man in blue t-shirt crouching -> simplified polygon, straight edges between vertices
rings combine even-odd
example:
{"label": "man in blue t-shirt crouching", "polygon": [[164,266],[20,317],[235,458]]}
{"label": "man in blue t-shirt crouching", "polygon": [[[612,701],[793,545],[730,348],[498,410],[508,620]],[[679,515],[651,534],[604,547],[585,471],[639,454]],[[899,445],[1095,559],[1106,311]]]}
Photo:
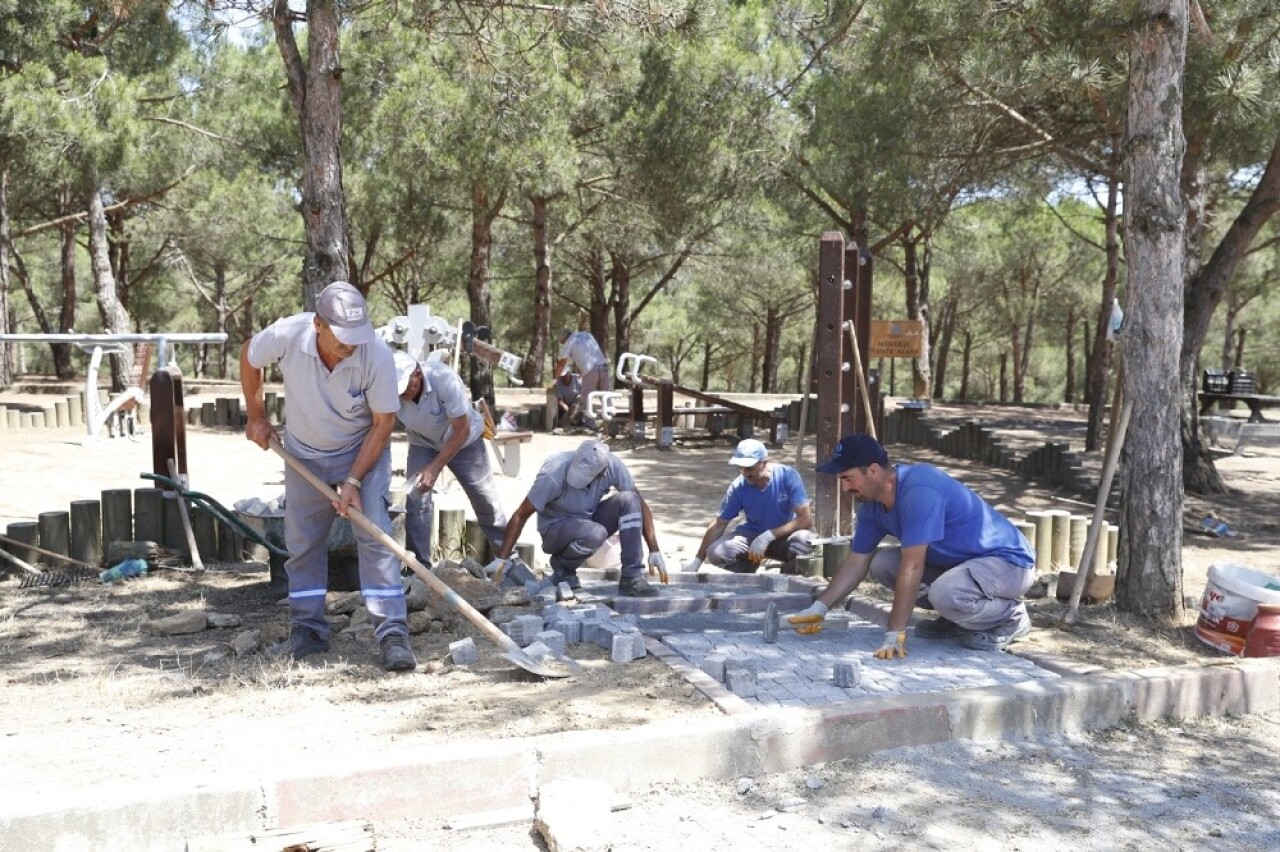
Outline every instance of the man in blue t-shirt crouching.
{"label": "man in blue t-shirt crouching", "polygon": [[[839,441],[831,458],[816,468],[819,473],[837,475],[841,489],[858,498],[857,522],[849,553],[833,581],[810,607],[788,618],[800,632],[817,632],[829,608],[854,590],[870,572],[875,580],[895,591],[883,646],[874,653],[880,660],[906,656],[906,631],[915,605],[936,610],[940,617],[919,623],[915,629],[916,637],[938,639],[959,636],[972,649],[999,651],[1031,632],[1031,623],[1021,598],[1034,582],[1034,550],[1018,530],[973,491],[933,465],[890,465],[885,448],[869,435],[849,435]],[[902,547],[875,551],[885,535],[897,537]]]}
{"label": "man in blue t-shirt crouching", "polygon": [[[754,573],[766,557],[784,562],[784,573],[795,573],[795,558],[813,552],[812,514],[802,479],[793,468],[769,461],[766,446],[758,440],[746,439],[739,443],[729,463],[741,469],[741,474],[735,478],[726,491],[718,516],[707,529],[694,558],[683,566],[685,571],[697,571],[704,561],[736,573]],[[726,535],[728,524],[741,514],[745,521]]]}

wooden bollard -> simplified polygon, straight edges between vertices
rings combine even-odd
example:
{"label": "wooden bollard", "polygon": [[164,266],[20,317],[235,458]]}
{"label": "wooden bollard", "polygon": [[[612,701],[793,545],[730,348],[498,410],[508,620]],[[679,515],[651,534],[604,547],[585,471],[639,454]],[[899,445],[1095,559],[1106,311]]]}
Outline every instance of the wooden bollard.
{"label": "wooden bollard", "polygon": [[1036,524],[1028,520],[1018,520],[1013,522],[1014,525],[1024,537],[1032,548],[1033,552],[1035,551],[1036,535]]}
{"label": "wooden bollard", "polygon": [[[38,524],[33,521],[20,521],[8,524],[6,528],[7,537],[34,547],[38,545]],[[16,545],[4,545],[6,551],[28,563],[34,563],[37,559],[37,553],[28,547]]]}
{"label": "wooden bollard", "polygon": [[231,418],[230,399],[226,397],[218,397],[215,401],[215,425],[219,427],[232,426]]}
{"label": "wooden bollard", "polygon": [[216,418],[216,407],[213,401],[201,402],[200,413],[200,425],[207,427],[212,427],[217,425]]}
{"label": "wooden bollard", "polygon": [[0,404],[0,429],[5,429],[9,428],[8,423],[8,407]]}
{"label": "wooden bollard", "polygon": [[440,510],[438,514],[437,533],[438,547],[441,559],[458,563],[464,555],[465,529],[465,512],[461,510]]}
{"label": "wooden bollard", "polygon": [[133,541],[132,492],[128,489],[108,489],[101,491],[102,532],[102,542]]}
{"label": "wooden bollard", "polygon": [[1089,516],[1079,515],[1072,515],[1069,519],[1069,559],[1072,570],[1078,570],[1081,563],[1086,542],[1090,520]]}
{"label": "wooden bollard", "polygon": [[837,546],[822,546],[822,576],[829,578],[835,577],[838,572],[847,551],[843,547]]}
{"label": "wooden bollard", "polygon": [[202,559],[215,560],[219,555],[218,535],[219,533],[217,521],[211,513],[199,506],[191,505],[190,519],[198,552]]}
{"label": "wooden bollard", "polygon": [[69,395],[67,399],[69,421],[71,426],[78,427],[85,425],[83,398],[79,395]]}
{"label": "wooden bollard", "polygon": [[490,548],[489,543],[478,521],[472,520],[465,520],[464,549],[466,555],[470,556],[482,565],[487,564],[490,560],[489,552]]}
{"label": "wooden bollard", "polygon": [[65,400],[63,401],[55,401],[54,406],[54,417],[56,428],[66,428],[70,425],[68,417],[67,404]]}
{"label": "wooden bollard", "polygon": [[77,500],[70,503],[70,556],[82,562],[97,564],[103,559],[102,523],[101,518],[101,503],[97,500]]}
{"label": "wooden bollard", "polygon": [[1069,562],[1070,544],[1070,513],[1066,510],[1049,510],[1053,528],[1052,553],[1051,561],[1053,570],[1070,570],[1071,566]]}
{"label": "wooden bollard", "polygon": [[163,490],[156,488],[139,488],[134,491],[134,540],[160,543],[164,541],[164,507]]}
{"label": "wooden bollard", "polygon": [[1118,559],[1118,547],[1119,527],[1115,524],[1109,524],[1107,528],[1107,534],[1106,557],[1109,570],[1116,570]]}
{"label": "wooden bollard", "polygon": [[1035,568],[1038,574],[1049,573],[1052,569],[1052,518],[1047,511],[1034,511],[1026,513],[1028,520],[1035,525],[1035,536],[1032,542],[1034,546],[1036,558]]}
{"label": "wooden bollard", "polygon": [[237,531],[225,525],[219,529],[217,559],[222,562],[240,562],[244,560],[245,537]]}
{"label": "wooden bollard", "polygon": [[70,555],[70,516],[68,511],[51,511],[38,514],[37,518],[39,546],[45,550],[68,556]]}
{"label": "wooden bollard", "polygon": [[173,494],[162,492],[163,537],[156,542],[167,548],[190,556],[188,544],[178,502],[179,498]]}

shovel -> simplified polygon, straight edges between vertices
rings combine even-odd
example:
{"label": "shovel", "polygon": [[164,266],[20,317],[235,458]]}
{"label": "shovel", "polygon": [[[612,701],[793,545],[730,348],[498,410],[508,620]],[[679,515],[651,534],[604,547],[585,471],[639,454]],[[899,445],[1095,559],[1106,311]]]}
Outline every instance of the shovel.
{"label": "shovel", "polygon": [[[581,671],[580,663],[568,658],[538,660],[523,651],[517,643],[505,634],[457,593],[430,571],[414,556],[357,509],[349,508],[348,515],[349,519],[388,547],[432,589],[503,650],[503,657],[523,669],[541,677],[550,678],[568,677]],[[273,439],[270,445],[272,450],[282,457],[287,465],[333,502],[340,502],[340,496],[285,450],[277,440]]]}

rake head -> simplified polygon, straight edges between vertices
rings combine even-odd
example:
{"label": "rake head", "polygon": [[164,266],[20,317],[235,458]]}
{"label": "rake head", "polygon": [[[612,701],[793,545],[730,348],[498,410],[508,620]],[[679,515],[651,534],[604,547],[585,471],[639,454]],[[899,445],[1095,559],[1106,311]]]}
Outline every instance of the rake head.
{"label": "rake head", "polygon": [[87,568],[74,567],[69,569],[47,570],[37,575],[25,575],[20,581],[19,589],[45,588],[51,588],[75,584],[98,579],[98,573]]}

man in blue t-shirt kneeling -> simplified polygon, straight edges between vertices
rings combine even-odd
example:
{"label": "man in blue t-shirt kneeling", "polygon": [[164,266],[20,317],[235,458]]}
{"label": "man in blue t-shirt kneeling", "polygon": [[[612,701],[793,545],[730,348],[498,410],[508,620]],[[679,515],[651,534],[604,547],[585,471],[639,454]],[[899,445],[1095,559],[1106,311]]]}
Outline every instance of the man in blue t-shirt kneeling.
{"label": "man in blue t-shirt kneeling", "polygon": [[[704,561],[736,573],[754,573],[766,557],[784,562],[784,573],[794,573],[795,557],[808,554],[813,550],[812,514],[802,479],[793,468],[768,461],[767,447],[759,440],[747,439],[740,442],[729,463],[741,469],[741,474],[729,485],[717,517],[708,528],[694,558],[683,566],[685,571],[697,571]],[[726,536],[727,525],[740,514],[745,515],[745,521]]]}
{"label": "man in blue t-shirt kneeling", "polygon": [[[895,590],[883,646],[874,653],[880,660],[906,656],[906,631],[915,606],[937,610],[939,618],[916,624],[916,637],[938,639],[959,636],[970,649],[999,651],[1031,632],[1031,623],[1021,598],[1034,582],[1034,550],[1018,530],[973,491],[932,465],[890,465],[885,448],[869,435],[848,435],[839,441],[830,459],[817,467],[819,473],[837,475],[841,488],[858,499],[856,528],[848,556],[828,587],[809,608],[788,618],[799,632],[817,632],[828,609],[855,589],[869,572],[877,582]],[[876,550],[885,535],[897,537],[902,547]]]}

